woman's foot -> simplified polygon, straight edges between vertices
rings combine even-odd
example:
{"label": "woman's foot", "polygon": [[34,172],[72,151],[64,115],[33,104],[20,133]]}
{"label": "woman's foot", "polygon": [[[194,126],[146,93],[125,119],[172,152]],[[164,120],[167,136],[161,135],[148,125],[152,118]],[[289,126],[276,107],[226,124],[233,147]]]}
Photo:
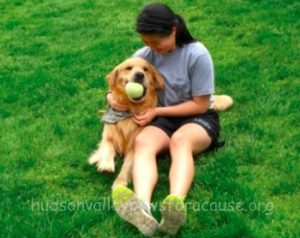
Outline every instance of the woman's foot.
{"label": "woman's foot", "polygon": [[161,209],[162,219],[160,224],[159,225],[159,230],[169,234],[171,235],[175,235],[184,223],[186,219],[186,209],[184,203],[184,199],[180,197],[173,195],[168,195],[163,201],[161,205]]}
{"label": "woman's foot", "polygon": [[124,186],[119,186],[112,190],[112,196],[113,204],[117,213],[121,218],[135,226],[143,235],[148,236],[152,236],[157,230],[159,225],[155,218],[151,215],[149,207],[142,201],[136,197],[133,191],[128,188]]}

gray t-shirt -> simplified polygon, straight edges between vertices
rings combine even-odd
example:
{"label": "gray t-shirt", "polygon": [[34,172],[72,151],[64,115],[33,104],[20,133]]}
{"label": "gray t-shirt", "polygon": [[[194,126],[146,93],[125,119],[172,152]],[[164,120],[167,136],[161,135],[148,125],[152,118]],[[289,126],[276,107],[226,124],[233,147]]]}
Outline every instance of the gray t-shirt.
{"label": "gray t-shirt", "polygon": [[[199,42],[193,42],[195,43],[186,44],[181,47],[177,47],[175,51],[162,55],[154,52],[148,47],[144,47],[134,53],[133,57],[141,57],[149,61],[164,77],[166,86],[166,90],[158,92],[159,104],[161,106],[170,106],[191,100],[193,96],[212,95],[214,92],[214,69],[211,55],[203,44]],[[211,102],[214,100],[211,96]]]}

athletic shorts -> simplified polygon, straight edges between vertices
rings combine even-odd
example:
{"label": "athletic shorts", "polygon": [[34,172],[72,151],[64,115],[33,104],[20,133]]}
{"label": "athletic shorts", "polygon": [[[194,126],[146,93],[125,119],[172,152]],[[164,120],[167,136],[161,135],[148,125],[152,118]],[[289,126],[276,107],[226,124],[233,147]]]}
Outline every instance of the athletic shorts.
{"label": "athletic shorts", "polygon": [[223,146],[224,142],[220,142],[219,139],[220,129],[219,118],[218,114],[215,110],[211,109],[207,109],[209,110],[204,114],[196,115],[197,116],[181,117],[158,117],[153,120],[149,125],[157,127],[164,131],[170,138],[174,132],[182,126],[189,123],[193,123],[197,124],[206,130],[212,141],[211,145],[209,149],[214,149]]}

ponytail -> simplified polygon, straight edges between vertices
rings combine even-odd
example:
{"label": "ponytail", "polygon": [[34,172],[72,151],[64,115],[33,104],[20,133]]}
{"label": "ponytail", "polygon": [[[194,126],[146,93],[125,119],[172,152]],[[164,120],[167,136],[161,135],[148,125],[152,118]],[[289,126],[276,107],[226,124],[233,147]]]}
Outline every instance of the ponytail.
{"label": "ponytail", "polygon": [[184,19],[179,15],[178,14],[174,14],[175,16],[176,30],[176,44],[181,47],[185,44],[188,44],[196,41],[196,39],[192,37],[191,33],[189,31],[186,26]]}

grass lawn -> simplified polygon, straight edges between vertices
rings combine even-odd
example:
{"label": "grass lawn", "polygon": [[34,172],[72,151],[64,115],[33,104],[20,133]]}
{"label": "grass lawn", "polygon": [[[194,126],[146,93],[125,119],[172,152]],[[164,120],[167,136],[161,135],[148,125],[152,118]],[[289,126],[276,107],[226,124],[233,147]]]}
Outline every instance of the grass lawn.
{"label": "grass lawn", "polygon": [[[121,220],[114,212],[110,198],[110,187],[116,175],[99,174],[94,167],[88,166],[87,159],[101,137],[102,126],[96,112],[105,105],[104,96],[106,89],[105,75],[117,64],[126,58],[143,45],[134,29],[135,19],[140,9],[148,1],[120,0],[113,1],[73,0],[27,0],[0,0],[0,237],[10,238],[23,237],[142,237],[135,228]],[[225,147],[216,152],[205,153],[195,160],[196,174],[192,188],[187,198],[188,220],[176,237],[300,237],[300,168],[299,164],[300,134],[300,65],[299,0],[239,0],[227,1],[207,0],[165,1],[177,12],[184,16],[193,35],[208,47],[214,59],[216,74],[216,90],[218,94],[230,94],[235,100],[234,108],[221,114],[222,131],[220,136],[227,141]],[[159,203],[168,193],[168,176],[169,160],[159,160],[159,182],[153,198],[154,214],[160,220]],[[118,170],[121,165],[120,159],[117,164]]]}

